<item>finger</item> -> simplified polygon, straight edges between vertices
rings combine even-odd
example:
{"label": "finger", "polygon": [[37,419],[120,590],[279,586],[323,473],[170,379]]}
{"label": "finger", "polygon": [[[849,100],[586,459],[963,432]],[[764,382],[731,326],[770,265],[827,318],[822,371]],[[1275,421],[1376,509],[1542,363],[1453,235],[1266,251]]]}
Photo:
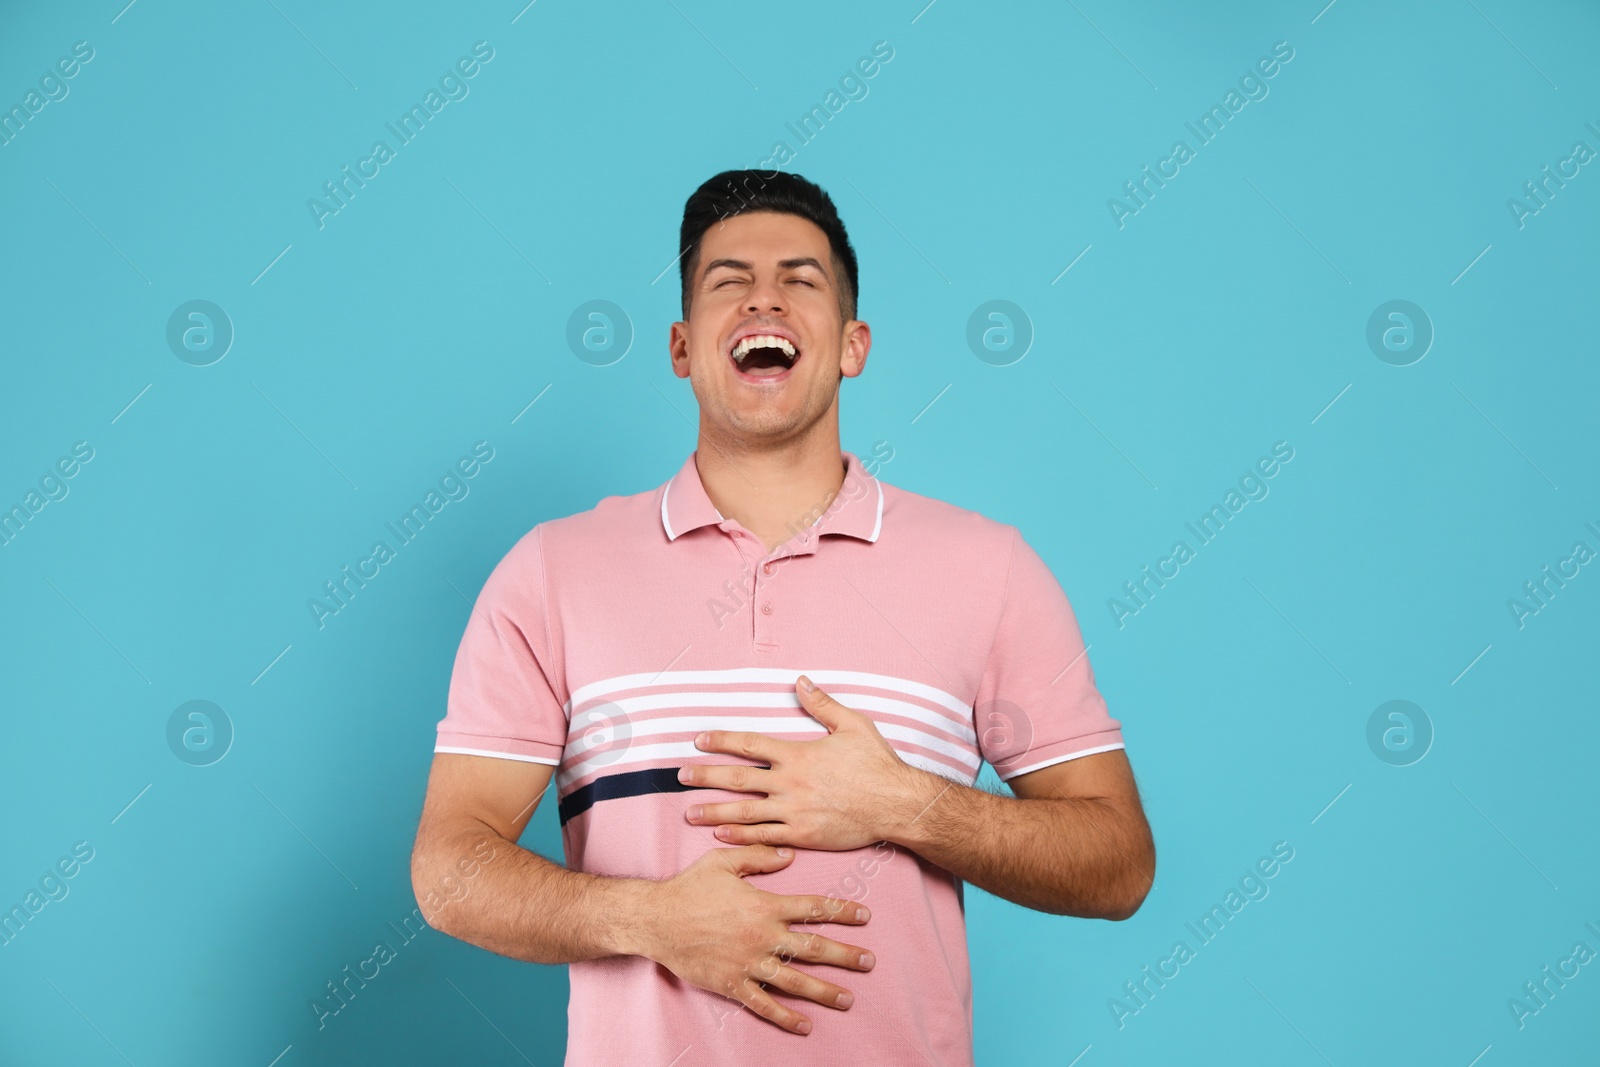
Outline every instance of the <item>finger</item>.
{"label": "finger", "polygon": [[743,977],[731,984],[733,988],[726,992],[759,1016],[791,1032],[805,1035],[811,1031],[811,1022],[807,1017],[778,1003],[764,990],[759,982],[750,977]]}
{"label": "finger", "polygon": [[697,787],[723,789],[738,792],[768,792],[770,769],[738,764],[692,764],[680,767],[677,778],[680,783]]}
{"label": "finger", "polygon": [[866,906],[849,900],[814,894],[784,895],[779,898],[778,913],[786,922],[825,922],[858,925],[865,924],[870,918],[870,911]]}
{"label": "finger", "polygon": [[779,966],[773,977],[764,979],[766,984],[826,1006],[844,1010],[850,1007],[854,999],[853,994],[844,988],[788,966]]}
{"label": "finger", "polygon": [[778,804],[768,799],[750,799],[738,801],[690,806],[685,813],[688,821],[698,825],[717,825],[725,823],[750,823],[781,821],[781,813]]}
{"label": "finger", "polygon": [[771,763],[780,756],[784,748],[794,742],[781,741],[763,734],[745,731],[731,731],[714,730],[701,732],[695,739],[695,746],[702,751],[737,755],[767,763]]}
{"label": "finger", "polygon": [[779,822],[764,822],[748,826],[736,824],[717,825],[713,832],[718,839],[729,844],[746,845],[754,845],[758,844],[775,846],[793,844],[794,830],[787,824]]}
{"label": "finger", "polygon": [[750,874],[765,873],[781,869],[790,863],[793,857],[793,849],[756,844],[746,846],[711,850],[730,872],[742,877]]}
{"label": "finger", "polygon": [[833,940],[818,934],[796,930],[780,944],[780,950],[786,958],[808,962],[836,966],[858,971],[869,971],[875,964],[875,957],[873,953],[859,946]]}
{"label": "finger", "polygon": [[841,704],[819,687],[815,687],[809,678],[802,674],[797,678],[796,686],[802,708],[826,727],[831,734],[845,724],[850,709]]}

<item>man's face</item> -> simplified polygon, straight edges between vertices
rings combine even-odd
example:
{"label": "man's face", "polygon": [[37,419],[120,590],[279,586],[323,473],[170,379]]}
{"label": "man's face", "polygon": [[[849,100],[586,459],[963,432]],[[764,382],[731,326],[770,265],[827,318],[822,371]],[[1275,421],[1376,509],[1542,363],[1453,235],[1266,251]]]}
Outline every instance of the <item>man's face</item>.
{"label": "man's face", "polygon": [[[669,341],[674,374],[689,378],[701,409],[703,428],[707,422],[730,438],[773,443],[795,439],[826,416],[837,422],[836,403],[840,376],[853,377],[862,372],[870,345],[870,328],[858,320],[844,320],[839,304],[840,292],[828,239],[818,226],[798,216],[772,212],[750,212],[719,221],[704,233],[690,286],[689,319],[673,324]],[[751,336],[783,339],[796,352],[792,359],[782,347],[755,346],[736,359],[740,340]]]}

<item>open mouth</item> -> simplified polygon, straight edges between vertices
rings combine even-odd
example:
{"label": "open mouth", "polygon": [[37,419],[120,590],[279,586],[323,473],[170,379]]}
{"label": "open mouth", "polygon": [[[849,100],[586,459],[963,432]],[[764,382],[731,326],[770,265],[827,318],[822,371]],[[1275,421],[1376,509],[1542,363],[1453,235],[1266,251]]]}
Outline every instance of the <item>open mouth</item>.
{"label": "open mouth", "polygon": [[801,353],[797,346],[787,338],[774,334],[754,334],[742,338],[730,350],[729,355],[739,373],[746,378],[759,379],[780,379],[797,363]]}

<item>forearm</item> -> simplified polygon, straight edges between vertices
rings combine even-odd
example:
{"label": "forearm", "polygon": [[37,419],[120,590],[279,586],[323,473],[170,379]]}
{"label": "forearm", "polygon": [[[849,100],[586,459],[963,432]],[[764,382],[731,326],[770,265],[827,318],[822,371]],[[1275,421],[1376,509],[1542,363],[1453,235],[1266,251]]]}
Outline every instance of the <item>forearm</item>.
{"label": "forearm", "polygon": [[907,799],[891,826],[891,843],[904,847],[986,891],[1035,910],[1086,917],[1124,919],[1136,910],[1151,886],[1154,865],[1153,846],[1144,820],[1109,800],[1100,798],[1022,798],[999,796],[913,769]]}
{"label": "forearm", "polygon": [[413,887],[425,920],[438,931],[511,958],[545,964],[565,963],[633,953],[639,940],[637,925],[649,912],[644,900],[657,883],[641,879],[604,877],[571,870],[510,842],[476,819],[460,819],[430,830],[414,853],[412,868]]}

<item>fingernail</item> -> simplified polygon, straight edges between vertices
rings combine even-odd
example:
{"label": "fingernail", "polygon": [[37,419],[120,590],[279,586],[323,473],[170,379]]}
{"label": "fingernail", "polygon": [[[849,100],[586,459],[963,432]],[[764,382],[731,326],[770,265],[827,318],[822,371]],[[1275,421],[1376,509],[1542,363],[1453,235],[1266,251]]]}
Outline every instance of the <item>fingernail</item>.
{"label": "fingernail", "polygon": [[806,692],[812,692],[815,687],[813,682],[805,675],[800,675],[798,679],[798,683],[801,689]]}
{"label": "fingernail", "polygon": [[699,805],[695,805],[688,808],[686,814],[689,821],[698,821],[703,813],[703,807]]}
{"label": "fingernail", "polygon": [[875,964],[875,959],[873,953],[864,953],[860,956],[859,963],[862,968],[870,968]]}
{"label": "fingernail", "polygon": [[852,994],[848,992],[842,992],[837,996],[836,1001],[837,1005],[841,1008],[849,1008],[853,1003],[854,998]]}
{"label": "fingernail", "polygon": [[682,767],[678,769],[677,778],[680,784],[687,784],[691,773],[688,767]]}
{"label": "fingernail", "polygon": [[792,850],[788,848],[783,848],[781,847],[777,849],[777,855],[780,857],[786,858],[792,855]]}
{"label": "fingernail", "polygon": [[864,907],[858,907],[856,910],[856,919],[859,921],[867,921],[870,917],[870,912],[868,908]]}
{"label": "fingernail", "polygon": [[696,737],[695,741],[696,747],[703,748],[708,742],[709,736],[709,732],[701,732]]}
{"label": "fingernail", "polygon": [[796,1026],[796,1031],[801,1034],[810,1034],[812,1027],[810,1020],[801,1020]]}
{"label": "fingernail", "polygon": [[729,827],[722,825],[718,825],[714,830],[714,834],[720,839],[728,839],[730,832]]}

